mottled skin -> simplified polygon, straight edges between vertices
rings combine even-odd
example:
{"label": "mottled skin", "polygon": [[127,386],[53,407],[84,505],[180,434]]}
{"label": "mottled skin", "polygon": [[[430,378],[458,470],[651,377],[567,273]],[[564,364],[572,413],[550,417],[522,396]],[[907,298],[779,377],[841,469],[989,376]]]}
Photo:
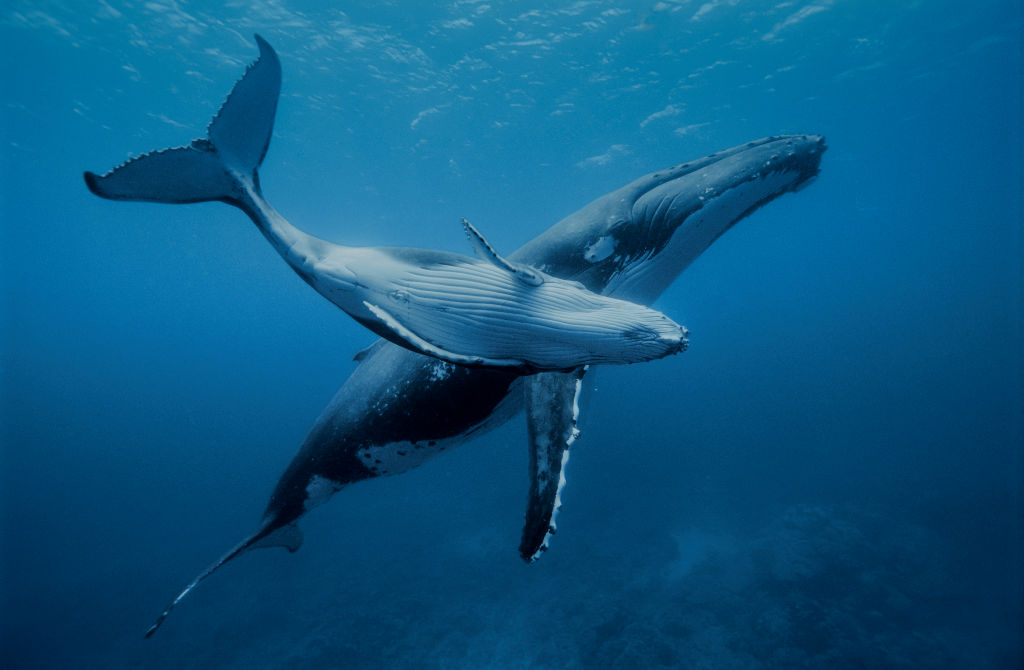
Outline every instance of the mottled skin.
{"label": "mottled skin", "polygon": [[[360,364],[322,413],[274,489],[259,527],[196,577],[161,614],[146,635],[152,635],[170,612],[194,587],[226,563],[254,547],[283,546],[294,552],[300,547],[302,536],[294,522],[350,483],[406,471],[515,415],[523,407],[522,377],[501,370],[452,366],[381,340],[360,354]],[[510,259],[580,283],[595,292],[619,296],[644,304],[651,302],[716,239],[746,215],[784,193],[801,188],[817,175],[825,141],[819,136],[793,135],[766,138],[641,178],[574,213],[512,254]],[[531,561],[546,544],[544,530],[550,519],[528,518],[523,542],[544,543],[520,554]],[[561,469],[530,473],[531,481],[558,478]],[[528,514],[539,507],[550,513],[558,506],[528,501]]]}
{"label": "mottled skin", "polygon": [[[302,540],[295,521],[349,483],[409,470],[437,454],[511,418],[523,407],[525,378],[512,371],[454,366],[381,340],[359,355],[360,364],[322,413],[274,489],[258,528],[195,578],[162,613],[146,634],[151,636],[178,602],[220,566],[254,547],[279,545],[296,551]],[[547,230],[507,258],[511,262],[526,265],[556,277],[577,281],[593,292],[649,305],[685,268],[740,219],[784,193],[802,188],[817,174],[825,141],[816,135],[788,135],[761,139],[641,178],[597,200]],[[96,194],[109,199],[181,203],[217,200],[243,209],[257,224],[278,223],[271,241],[289,238],[290,224],[251,196],[260,192],[257,170],[269,143],[281,80],[276,53],[257,35],[262,57],[248,69],[208,128],[208,136],[187,146],[147,153],[101,176],[86,172],[86,184]],[[530,386],[531,482],[531,498],[521,552],[529,561],[543,542],[557,504],[557,487],[568,446],[575,437],[575,412],[565,400],[580,387],[565,379]],[[557,397],[559,411],[545,412],[545,392]],[[300,263],[292,265],[308,281]]]}
{"label": "mottled skin", "polygon": [[[510,256],[514,260],[581,283],[594,292],[604,292],[613,279],[631,265],[652,263],[675,235],[689,235],[689,244],[673,249],[664,278],[618,287],[631,298],[650,303],[684,269],[738,220],[779,195],[800,187],[817,174],[824,143],[819,136],[783,136],[763,139],[646,176],[599,199],[556,224]],[[406,471],[485,428],[491,428],[514,415],[523,405],[518,393],[510,394],[517,376],[501,372],[444,365],[450,375],[437,375],[438,362],[381,341],[372,347],[320,416],[275,488],[264,515],[263,533],[293,522],[309,508],[306,490],[315,475],[342,486],[368,478]],[[784,175],[784,180],[774,189],[740,198],[730,217],[702,219],[699,213],[713,198],[764,179],[767,174]],[[601,260],[588,260],[588,251],[607,236],[615,240],[615,251]],[[408,455],[385,459],[359,457],[370,447],[383,448],[391,444]],[[406,461],[407,466],[383,468],[374,460]],[[501,401],[508,400],[501,416],[491,417]],[[415,454],[409,454],[407,443],[416,444]]]}

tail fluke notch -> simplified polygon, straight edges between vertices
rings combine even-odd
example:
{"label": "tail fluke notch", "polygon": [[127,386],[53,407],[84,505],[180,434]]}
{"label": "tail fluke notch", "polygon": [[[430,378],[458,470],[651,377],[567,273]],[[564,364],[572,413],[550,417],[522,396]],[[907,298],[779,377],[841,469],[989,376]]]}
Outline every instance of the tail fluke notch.
{"label": "tail fluke notch", "polygon": [[244,187],[240,180],[249,181],[253,187],[258,188],[257,170],[266,153],[272,132],[281,81],[280,61],[271,46],[256,34],[260,55],[236,84],[207,129],[207,138],[194,140],[190,145],[151,152],[130,160],[103,175],[85,171],[84,176],[87,186],[94,194],[108,199],[174,203],[190,203],[217,200],[231,202],[237,201]]}

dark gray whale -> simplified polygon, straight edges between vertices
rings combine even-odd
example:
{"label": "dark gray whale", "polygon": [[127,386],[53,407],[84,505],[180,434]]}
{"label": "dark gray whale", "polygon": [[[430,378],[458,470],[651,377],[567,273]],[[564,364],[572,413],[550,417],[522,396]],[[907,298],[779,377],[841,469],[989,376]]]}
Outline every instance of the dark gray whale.
{"label": "dark gray whale", "polygon": [[[255,547],[282,546],[295,552],[302,542],[296,522],[308,511],[353,482],[404,472],[447,450],[506,421],[526,407],[530,442],[530,488],[524,529],[519,550],[525,561],[539,557],[552,533],[570,445],[577,439],[578,403],[585,367],[567,373],[549,372],[523,377],[511,371],[455,365],[379,340],[355,356],[359,364],[322,413],[274,489],[258,528],[206,569],[175,598],[146,633],[150,637],[169,613],[195,586],[228,561]],[[550,228],[509,256],[508,261],[538,269],[552,276],[579,282],[592,292],[648,305],[719,237],[741,219],[782,194],[803,188],[817,175],[825,140],[813,134],[767,137],[647,175],[600,198]],[[277,88],[257,78],[243,78],[250,110],[234,109],[229,131],[269,138],[266,109],[276,106]],[[165,184],[148,200],[185,202],[209,199],[216,172],[197,174],[191,184],[178,180],[177,200],[167,200]],[[126,179],[122,198],[135,200],[148,185]],[[86,174],[87,185],[107,197],[119,197],[109,187],[99,187],[96,175]],[[230,197],[218,197],[232,205],[241,206]]]}

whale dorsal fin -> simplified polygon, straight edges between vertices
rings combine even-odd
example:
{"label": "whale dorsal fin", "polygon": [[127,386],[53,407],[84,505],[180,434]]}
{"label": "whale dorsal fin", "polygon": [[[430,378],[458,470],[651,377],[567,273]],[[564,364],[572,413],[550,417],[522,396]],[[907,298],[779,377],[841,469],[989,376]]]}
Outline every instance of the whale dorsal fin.
{"label": "whale dorsal fin", "polygon": [[463,218],[462,223],[465,232],[476,253],[480,258],[512,273],[524,283],[531,286],[538,286],[544,283],[543,276],[537,270],[521,264],[511,262],[499,254],[486,240],[483,236],[467,219]]}

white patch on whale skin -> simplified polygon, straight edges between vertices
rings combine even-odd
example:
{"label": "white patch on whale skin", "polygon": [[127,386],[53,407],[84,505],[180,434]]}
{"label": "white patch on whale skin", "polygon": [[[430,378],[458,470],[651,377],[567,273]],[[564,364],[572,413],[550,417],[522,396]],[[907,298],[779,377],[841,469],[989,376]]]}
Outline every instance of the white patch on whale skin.
{"label": "white patch on whale skin", "polygon": [[800,177],[800,172],[792,171],[766,172],[757,178],[703,198],[704,205],[675,230],[666,247],[656,254],[649,252],[631,261],[611,278],[603,293],[609,296],[647,305],[651,304],[694,259],[693,254],[683,253],[685,249],[705,249],[751,206],[769,196],[783,192]]}
{"label": "white patch on whale skin", "polygon": [[309,510],[326,502],[331,496],[342,488],[342,485],[327,478],[315,474],[306,486],[306,496],[303,505],[304,511],[308,512]]}
{"label": "white patch on whale skin", "polygon": [[[483,421],[455,435],[443,438],[427,439],[415,442],[404,441],[362,448],[355,453],[361,463],[377,476],[399,474],[413,468],[434,457],[439,453],[456,447],[505,423],[522,410],[522,376],[513,382],[509,392]],[[452,375],[455,366],[438,360],[432,374]],[[397,399],[397,390],[391,387],[386,394],[391,401]],[[386,407],[387,402],[383,402],[374,410],[379,412],[379,407]]]}
{"label": "white patch on whale skin", "polygon": [[600,238],[585,249],[584,254],[585,260],[592,263],[602,261],[609,257],[614,251],[618,242],[614,237],[606,235]]}
{"label": "white patch on whale skin", "polygon": [[448,378],[454,370],[454,366],[446,361],[437,360],[430,366],[430,381],[435,382],[442,381]]}
{"label": "white patch on whale skin", "polygon": [[362,464],[378,476],[399,474],[418,466],[449,446],[449,440],[425,440],[417,442],[403,441],[362,448],[358,450],[357,455]]}
{"label": "white patch on whale skin", "polygon": [[[579,400],[581,395],[583,376],[576,380],[573,401],[572,426],[572,433],[566,444],[567,447],[571,446],[579,436],[580,432],[578,428],[579,412],[580,414]],[[589,370],[589,366],[584,366],[584,374]]]}

